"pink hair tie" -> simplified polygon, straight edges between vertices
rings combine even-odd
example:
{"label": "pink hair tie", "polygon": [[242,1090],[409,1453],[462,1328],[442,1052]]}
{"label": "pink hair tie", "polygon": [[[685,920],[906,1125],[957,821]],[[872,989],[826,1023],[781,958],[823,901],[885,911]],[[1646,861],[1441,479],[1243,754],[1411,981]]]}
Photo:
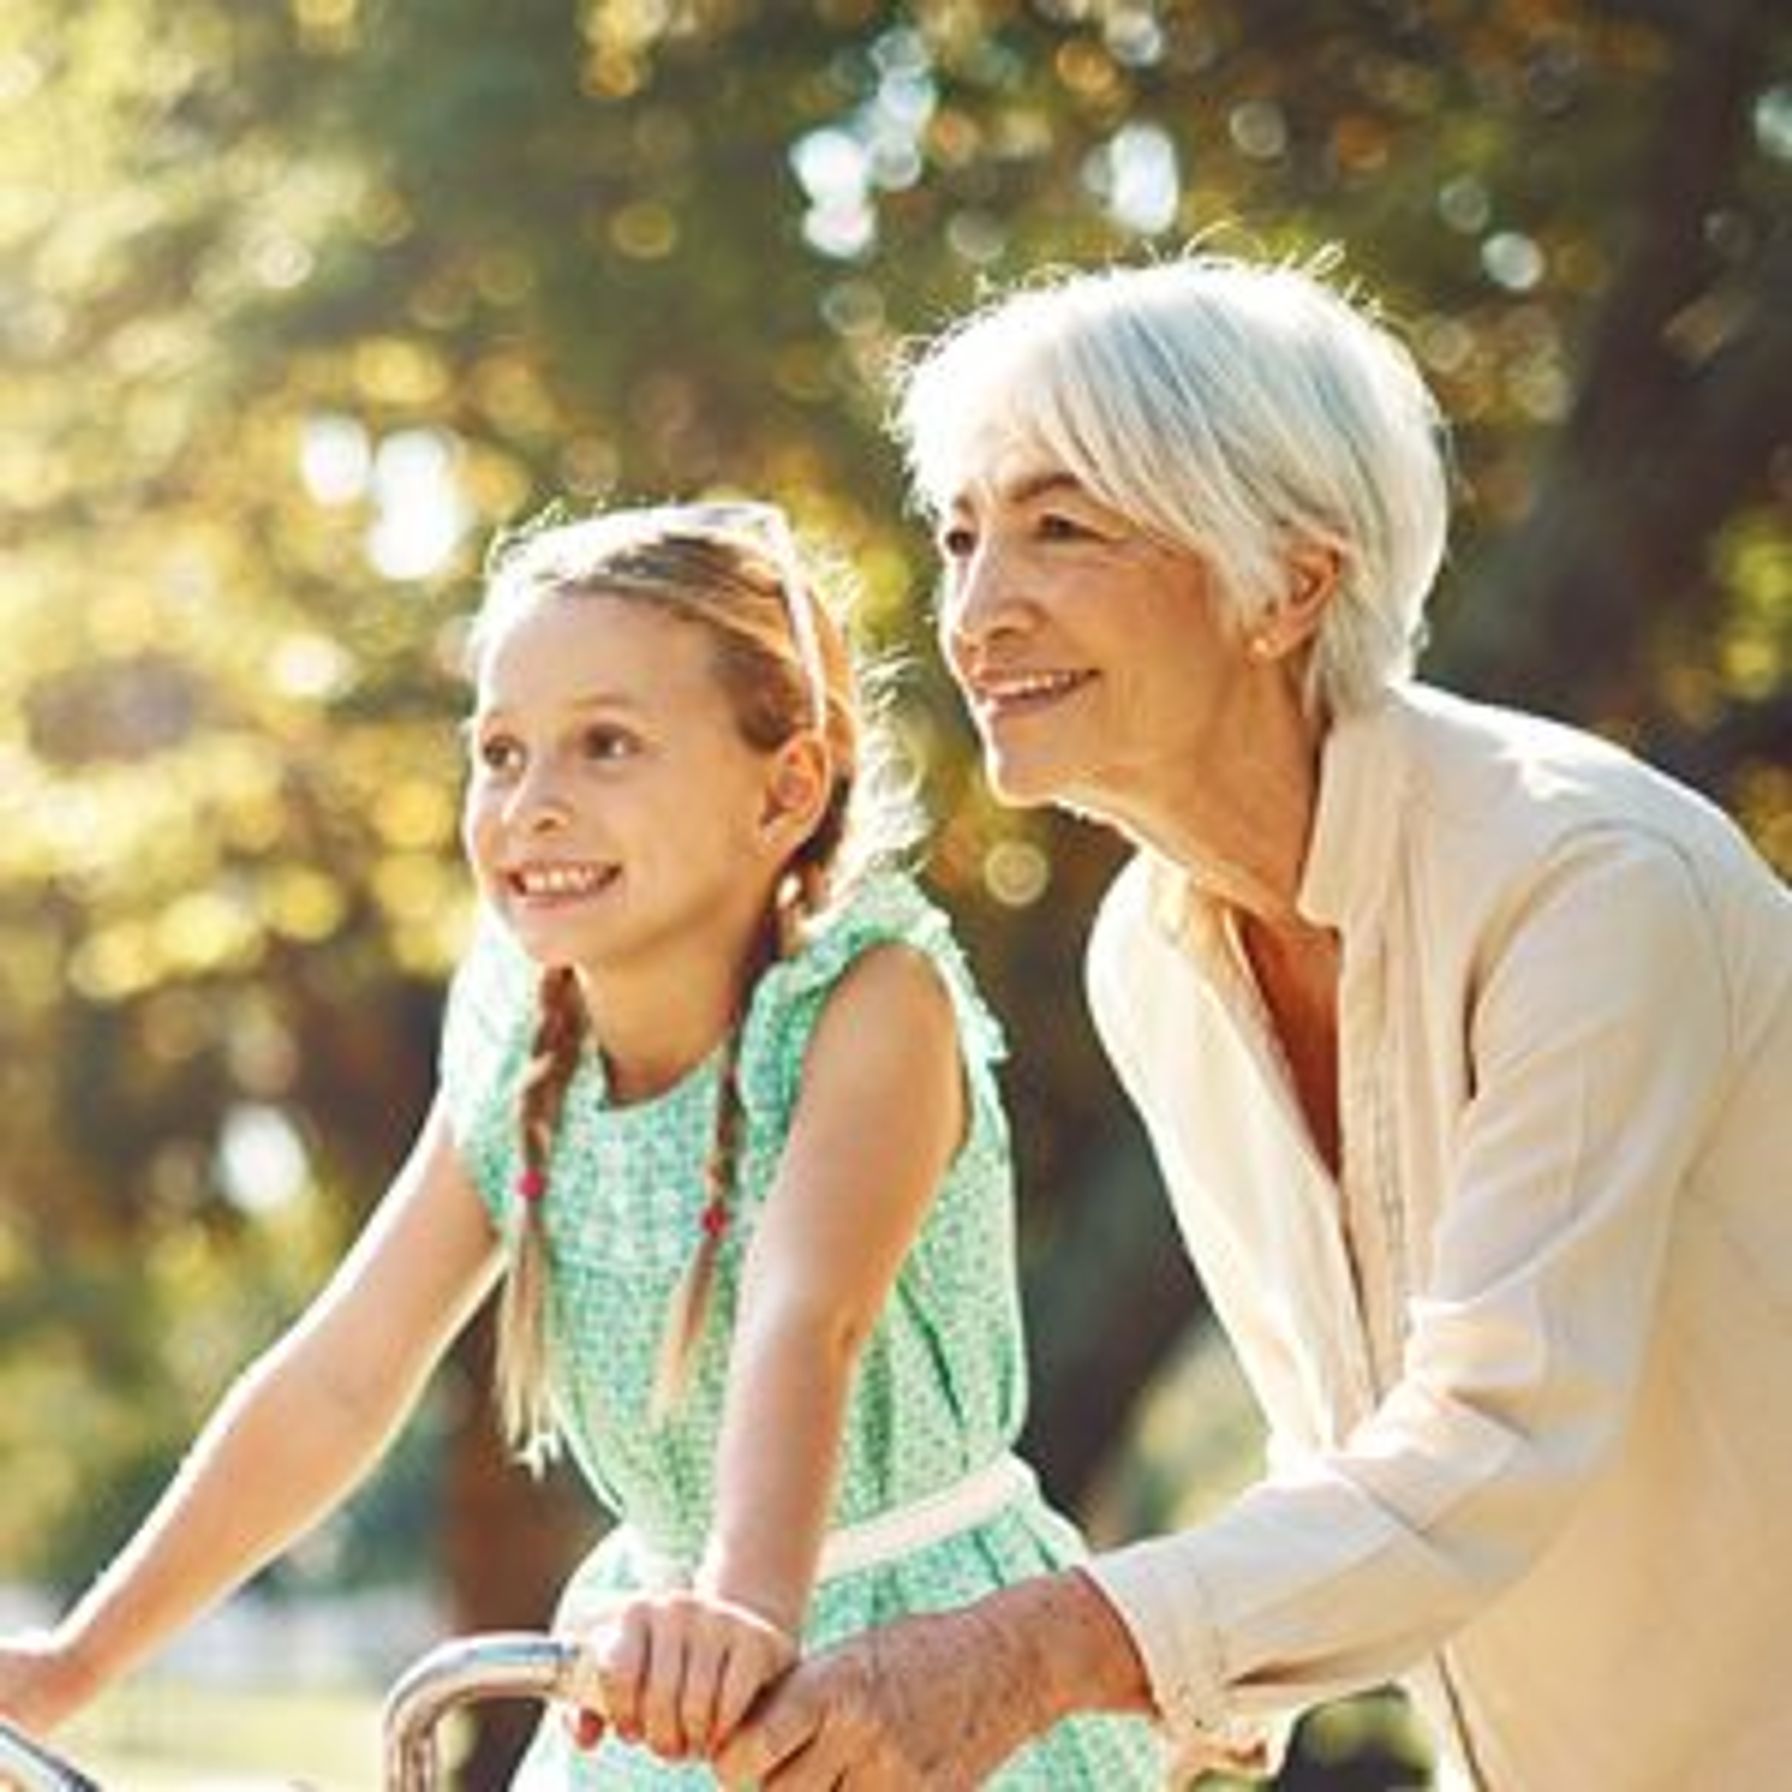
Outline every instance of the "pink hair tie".
{"label": "pink hair tie", "polygon": [[547,1177],[541,1167],[529,1166],[520,1171],[515,1184],[515,1193],[524,1203],[534,1204],[541,1201],[547,1191]]}

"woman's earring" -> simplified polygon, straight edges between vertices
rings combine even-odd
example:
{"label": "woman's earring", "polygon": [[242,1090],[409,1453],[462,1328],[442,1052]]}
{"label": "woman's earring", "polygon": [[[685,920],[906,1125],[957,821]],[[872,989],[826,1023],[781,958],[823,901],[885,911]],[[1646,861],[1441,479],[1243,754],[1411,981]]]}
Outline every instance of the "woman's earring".
{"label": "woman's earring", "polygon": [[1248,638],[1247,649],[1251,657],[1259,661],[1267,661],[1274,656],[1274,645],[1268,634],[1260,633]]}

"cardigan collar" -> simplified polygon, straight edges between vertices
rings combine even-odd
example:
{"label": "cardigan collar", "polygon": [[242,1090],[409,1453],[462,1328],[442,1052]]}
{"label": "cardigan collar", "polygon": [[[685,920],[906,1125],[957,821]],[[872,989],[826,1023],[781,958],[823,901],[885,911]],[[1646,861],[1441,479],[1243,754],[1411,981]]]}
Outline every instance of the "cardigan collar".
{"label": "cardigan collar", "polygon": [[1351,932],[1382,912],[1394,862],[1407,793],[1407,764],[1402,720],[1410,699],[1396,688],[1365,709],[1353,712],[1332,724],[1323,746],[1314,821],[1296,901],[1300,915],[1314,924]]}
{"label": "cardigan collar", "polygon": [[[1368,707],[1333,722],[1323,740],[1313,826],[1296,896],[1296,909],[1306,921],[1346,933],[1358,930],[1381,911],[1395,858],[1407,782],[1402,718],[1413,698],[1397,686]],[[1192,949],[1212,949],[1225,935],[1220,906],[1186,869],[1156,853],[1145,853],[1150,913],[1161,932]]]}

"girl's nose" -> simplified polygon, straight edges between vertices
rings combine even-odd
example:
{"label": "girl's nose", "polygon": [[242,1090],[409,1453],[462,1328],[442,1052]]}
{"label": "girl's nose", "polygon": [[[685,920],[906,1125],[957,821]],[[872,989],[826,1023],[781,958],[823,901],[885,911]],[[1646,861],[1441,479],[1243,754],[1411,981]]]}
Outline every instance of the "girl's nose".
{"label": "girl's nose", "polygon": [[569,807],[557,783],[546,768],[533,769],[513,787],[507,808],[510,825],[535,833],[550,832],[564,825],[569,818]]}

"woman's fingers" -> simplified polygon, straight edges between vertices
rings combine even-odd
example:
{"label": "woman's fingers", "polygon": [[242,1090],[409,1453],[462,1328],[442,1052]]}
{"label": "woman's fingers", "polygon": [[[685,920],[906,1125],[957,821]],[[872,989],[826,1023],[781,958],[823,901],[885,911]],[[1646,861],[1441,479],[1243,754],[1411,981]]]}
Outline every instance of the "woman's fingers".
{"label": "woman's fingers", "polygon": [[719,1780],[732,1792],[759,1785],[780,1770],[793,1774],[799,1757],[813,1745],[828,1713],[823,1689],[816,1685],[818,1676],[806,1666],[778,1684],[766,1700],[754,1707],[751,1722],[732,1726],[715,1754],[714,1764]]}

